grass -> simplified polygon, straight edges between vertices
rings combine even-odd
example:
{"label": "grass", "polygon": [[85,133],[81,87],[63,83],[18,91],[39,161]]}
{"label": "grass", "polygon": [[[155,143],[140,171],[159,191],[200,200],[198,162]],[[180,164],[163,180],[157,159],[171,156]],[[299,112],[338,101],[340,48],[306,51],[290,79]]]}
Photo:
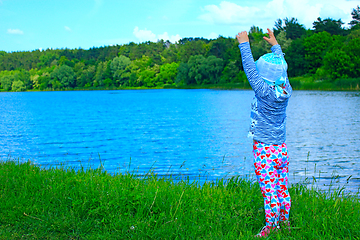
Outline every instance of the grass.
{"label": "grass", "polygon": [[304,75],[306,76],[294,77],[289,79],[292,87],[295,90],[312,90],[335,91],[358,91],[360,90],[359,85],[360,87],[360,78],[341,79],[333,80],[335,81],[323,80],[317,80],[314,76],[308,75]]}
{"label": "grass", "polygon": [[[75,170],[65,167],[45,169],[28,162],[22,163],[8,160],[0,163],[0,239],[173,239],[252,239],[264,224],[264,214],[262,197],[257,183],[238,178],[234,178],[200,185],[193,181],[185,180],[176,181],[170,178],[161,178],[151,172],[140,178],[131,173],[112,175],[100,168]],[[340,189],[328,193],[309,188],[301,184],[291,186],[292,206],[290,216],[292,232],[282,231],[271,235],[268,239],[360,239],[360,205],[359,198],[345,193]]]}

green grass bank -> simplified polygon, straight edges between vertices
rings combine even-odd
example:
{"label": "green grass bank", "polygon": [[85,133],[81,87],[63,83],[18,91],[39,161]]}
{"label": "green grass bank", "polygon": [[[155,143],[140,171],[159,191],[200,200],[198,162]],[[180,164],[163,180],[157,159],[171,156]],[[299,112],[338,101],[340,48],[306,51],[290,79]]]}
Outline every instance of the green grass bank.
{"label": "green grass bank", "polygon": [[[176,181],[170,178],[161,178],[150,172],[146,176],[139,178],[132,173],[112,175],[100,168],[75,170],[67,167],[47,169],[35,165],[29,162],[23,163],[8,160],[0,163],[0,239],[168,239],[252,239],[264,224],[264,214],[262,198],[257,183],[238,178],[234,178],[201,185],[188,180]],[[346,194],[340,189],[330,192],[323,192],[307,188],[303,185],[298,184],[291,187],[292,206],[290,216],[292,228],[290,234],[286,229],[272,235],[267,239],[360,239],[360,203],[358,197]]]}

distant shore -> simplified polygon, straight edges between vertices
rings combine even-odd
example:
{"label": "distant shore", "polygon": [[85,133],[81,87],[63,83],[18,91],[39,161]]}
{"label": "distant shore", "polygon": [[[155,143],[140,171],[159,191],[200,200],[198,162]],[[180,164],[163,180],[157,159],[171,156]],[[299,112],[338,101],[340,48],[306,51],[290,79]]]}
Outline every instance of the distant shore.
{"label": "distant shore", "polygon": [[[192,85],[181,85],[171,84],[150,88],[142,86],[143,87],[91,87],[87,88],[83,87],[69,88],[54,89],[38,90],[36,89],[26,90],[26,92],[39,91],[80,91],[103,90],[140,90],[163,89],[207,89],[230,90],[250,90],[251,88],[248,82],[242,83],[234,83],[214,84]],[[295,77],[290,79],[290,83],[294,90],[308,90],[331,91],[360,91],[360,78],[349,81],[349,79],[339,79],[332,82],[328,81],[324,81],[318,80],[314,81],[312,77]],[[4,91],[0,89],[1,92],[6,92]]]}

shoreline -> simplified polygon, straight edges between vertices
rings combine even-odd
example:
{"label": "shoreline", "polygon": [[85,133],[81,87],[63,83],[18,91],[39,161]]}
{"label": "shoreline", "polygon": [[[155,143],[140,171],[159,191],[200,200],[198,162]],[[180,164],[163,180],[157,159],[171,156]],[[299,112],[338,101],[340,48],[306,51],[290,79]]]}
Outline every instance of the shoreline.
{"label": "shoreline", "polygon": [[[247,81],[242,83],[233,83],[211,84],[205,84],[199,85],[195,84],[191,85],[186,85],[166,84],[162,86],[154,87],[151,88],[142,86],[140,87],[87,87],[89,88],[81,87],[70,88],[54,89],[44,89],[46,90],[33,89],[22,91],[25,92],[41,92],[64,91],[91,91],[114,90],[147,90],[170,89],[203,89],[226,90],[251,90],[251,87]],[[298,77],[290,78],[290,83],[292,86],[293,90],[312,91],[334,91],[355,92],[360,91],[360,79],[354,79],[354,82],[347,83],[345,79],[339,79],[333,82],[319,80],[315,80],[310,76],[303,77]],[[15,91],[5,91],[0,88],[0,92],[17,92]]]}
{"label": "shoreline", "polygon": [[[244,88],[227,86],[217,85],[210,85],[212,86],[202,85],[198,86],[194,85],[194,86],[163,87],[153,88],[134,87],[120,88],[87,88],[65,89],[56,89],[38,90],[34,90],[34,89],[22,91],[20,92],[51,92],[74,91],[99,91],[132,90],[156,90],[169,89],[192,90],[198,89],[221,90],[253,90],[250,88]],[[318,91],[323,92],[321,91],[327,92],[325,91],[336,92],[360,92],[360,89],[356,88],[355,89],[351,88],[331,89],[327,89],[314,88],[310,89],[293,89],[293,91]],[[0,90],[0,93],[5,93],[18,92],[20,91],[6,91]]]}

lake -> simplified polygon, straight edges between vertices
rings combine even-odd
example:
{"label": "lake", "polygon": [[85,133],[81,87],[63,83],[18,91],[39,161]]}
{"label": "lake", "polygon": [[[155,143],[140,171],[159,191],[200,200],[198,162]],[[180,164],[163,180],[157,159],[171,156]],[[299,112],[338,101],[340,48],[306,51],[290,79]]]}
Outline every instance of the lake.
{"label": "lake", "polygon": [[[163,90],[80,91],[0,93],[0,158],[4,160],[11,159],[30,160],[35,163],[46,167],[64,164],[76,168],[83,167],[98,167],[101,161],[105,169],[111,173],[131,171],[140,175],[148,173],[150,169],[160,175],[171,175],[175,177],[184,177],[201,182],[234,176],[254,178],[252,159],[252,142],[247,136],[249,125],[250,105],[253,95],[253,91],[243,90],[184,90],[169,89]],[[290,182],[295,183],[308,179],[322,189],[327,189],[331,185],[337,187],[345,186],[347,191],[357,192],[360,186],[360,92],[294,91],[287,110],[287,141],[290,158]]]}

